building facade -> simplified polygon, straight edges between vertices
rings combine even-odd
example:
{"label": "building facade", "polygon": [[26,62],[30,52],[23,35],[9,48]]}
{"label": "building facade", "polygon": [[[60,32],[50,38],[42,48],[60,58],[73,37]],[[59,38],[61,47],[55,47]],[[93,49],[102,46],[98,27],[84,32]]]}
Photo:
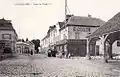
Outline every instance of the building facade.
{"label": "building facade", "polygon": [[42,39],[40,43],[41,51],[42,53],[46,53],[48,51],[50,43],[50,36],[48,32],[47,35]]}
{"label": "building facade", "polygon": [[87,51],[86,47],[87,43],[86,37],[96,30],[99,27],[105,23],[105,22],[97,18],[88,17],[84,17],[71,15],[67,15],[66,18],[66,20],[62,22],[58,22],[58,24],[50,30],[50,35],[49,39],[50,41],[49,46],[53,46],[53,48],[57,49],[58,53],[65,54],[63,55],[67,57],[70,54],[76,56],[85,56]]}
{"label": "building facade", "polygon": [[102,26],[105,22],[97,18],[88,17],[84,17],[78,16],[68,15],[66,21],[61,27],[60,30],[60,40],[58,44],[57,45],[59,50],[65,53],[65,55],[66,57],[69,53],[75,56],[85,56],[87,51],[86,45],[87,47],[87,42],[86,38],[87,39],[86,37],[95,31],[98,27]]}
{"label": "building facade", "polygon": [[[90,60],[91,57],[89,56],[93,55],[90,53],[97,53],[101,54],[104,58],[105,62],[109,62],[107,61],[114,58],[113,57],[117,54],[117,55],[120,54],[119,52],[120,46],[119,48],[120,44],[120,23],[119,25],[120,21],[120,12],[117,13],[117,14],[107,21],[104,25],[100,27],[89,36],[88,37],[89,41],[88,39],[88,43],[87,46],[88,44],[87,56]],[[95,46],[92,46],[93,49],[96,49],[96,52],[94,52],[90,50],[91,48],[91,44],[93,41]]]}
{"label": "building facade", "polygon": [[16,43],[16,52],[19,54],[30,54],[32,51],[34,54],[35,50],[35,48],[34,50],[35,46],[32,42],[28,41],[24,42],[20,41]]}
{"label": "building facade", "polygon": [[0,54],[12,52],[13,53],[15,53],[16,49],[16,42],[18,37],[16,32],[12,25],[11,21],[10,20],[0,19]]}

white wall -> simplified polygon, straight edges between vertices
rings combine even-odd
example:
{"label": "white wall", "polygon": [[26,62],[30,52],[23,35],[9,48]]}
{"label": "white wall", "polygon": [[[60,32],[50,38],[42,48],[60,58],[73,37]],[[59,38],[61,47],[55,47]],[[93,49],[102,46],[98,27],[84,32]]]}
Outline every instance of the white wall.
{"label": "white wall", "polygon": [[[117,46],[117,41],[115,41],[112,46],[112,53],[115,53],[120,54],[120,47]],[[96,42],[96,46],[97,45],[101,46],[99,48],[100,54],[104,54],[103,50],[102,41],[103,40],[100,40]]]}
{"label": "white wall", "polygon": [[74,31],[74,29],[79,29],[77,28],[82,29],[84,30],[85,28],[85,30],[89,28],[87,27],[83,27],[77,26],[70,26],[60,31],[60,40],[63,40],[64,39],[64,35],[66,35],[66,38],[69,39],[76,39],[75,36],[76,33],[79,33],[79,39],[86,39],[86,36],[90,35],[88,34],[91,33],[95,30],[98,28],[88,27],[90,28],[91,28],[89,33],[89,31],[85,31],[79,30]]}
{"label": "white wall", "polygon": [[64,28],[64,29],[60,31],[60,40],[67,39],[68,39],[68,27]]}
{"label": "white wall", "polygon": [[97,42],[96,40],[96,45],[99,45],[99,54],[104,54],[103,49],[103,44],[102,46],[103,41],[102,43],[103,40],[98,40]]}
{"label": "white wall", "polygon": [[43,41],[42,39],[40,44],[42,48],[47,47],[48,47],[50,42],[50,38],[48,37],[49,38],[45,38]]}
{"label": "white wall", "polygon": [[68,39],[76,39],[75,36],[76,33],[79,33],[79,39],[86,39],[86,35],[87,37],[89,32],[84,32],[80,30],[78,30],[74,31],[74,27],[76,29],[80,28],[84,28],[85,29],[89,27],[85,27],[73,26],[69,26],[68,31]]}
{"label": "white wall", "polygon": [[120,55],[120,47],[118,46],[117,45],[117,41],[115,41],[112,46],[112,53],[119,53]]}

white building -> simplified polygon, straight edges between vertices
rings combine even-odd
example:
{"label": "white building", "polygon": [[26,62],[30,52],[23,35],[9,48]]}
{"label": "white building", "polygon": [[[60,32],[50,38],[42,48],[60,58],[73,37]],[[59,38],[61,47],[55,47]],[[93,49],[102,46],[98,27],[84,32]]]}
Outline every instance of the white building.
{"label": "white building", "polygon": [[50,35],[48,33],[41,41],[40,43],[41,51],[42,52],[44,53],[45,52],[49,49],[50,41],[50,37],[49,39]]}
{"label": "white building", "polygon": [[34,54],[35,50],[34,47],[35,49],[35,46],[32,42],[28,41],[24,42],[20,41],[16,43],[16,50],[18,54],[30,54],[32,51]]}
{"label": "white building", "polygon": [[60,53],[64,52],[66,56],[67,55],[69,54],[67,53],[73,54],[77,56],[85,56],[86,54],[86,43],[87,45],[86,41],[87,43],[86,39],[87,39],[86,37],[93,32],[99,27],[103,25],[105,22],[100,19],[91,17],[92,16],[87,17],[77,16],[71,15],[67,15],[66,18],[66,20],[62,22],[58,22],[57,24],[50,27],[48,31],[49,37],[45,38],[49,40],[49,44],[47,41],[47,45],[44,46],[50,46],[47,48],[53,48],[51,49],[57,48],[57,51],[62,52]]}
{"label": "white building", "polygon": [[59,23],[55,24],[57,25],[50,26],[46,36],[41,40],[41,43],[40,47],[41,45],[41,50],[45,52],[46,51],[49,49],[54,49],[54,47],[56,44],[56,42],[60,40],[59,30],[60,28],[59,27]]}
{"label": "white building", "polygon": [[86,48],[87,42],[86,38],[87,39],[86,37],[90,34],[93,33],[96,29],[103,25],[105,22],[100,19],[91,17],[91,16],[86,17],[78,16],[71,15],[67,15],[67,17],[66,22],[61,22],[60,31],[59,29],[60,33],[60,39],[58,43],[57,44],[57,49],[60,51],[62,51],[66,53],[67,56],[67,53],[74,54],[72,55],[79,56],[85,56],[86,54]]}

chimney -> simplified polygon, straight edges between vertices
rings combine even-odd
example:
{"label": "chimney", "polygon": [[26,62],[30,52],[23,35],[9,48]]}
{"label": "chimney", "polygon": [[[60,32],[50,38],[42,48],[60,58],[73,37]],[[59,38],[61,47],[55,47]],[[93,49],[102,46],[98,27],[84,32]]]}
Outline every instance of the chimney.
{"label": "chimney", "polygon": [[66,19],[67,21],[70,17],[74,16],[69,14],[67,16],[66,14]]}

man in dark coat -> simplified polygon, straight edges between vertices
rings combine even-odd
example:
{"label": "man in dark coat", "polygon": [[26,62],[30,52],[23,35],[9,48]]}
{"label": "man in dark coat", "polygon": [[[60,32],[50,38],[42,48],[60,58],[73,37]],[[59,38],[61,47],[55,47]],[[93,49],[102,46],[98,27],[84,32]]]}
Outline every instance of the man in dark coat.
{"label": "man in dark coat", "polygon": [[49,48],[48,53],[48,57],[51,57],[51,50]]}
{"label": "man in dark coat", "polygon": [[33,51],[31,49],[31,55],[33,55]]}

